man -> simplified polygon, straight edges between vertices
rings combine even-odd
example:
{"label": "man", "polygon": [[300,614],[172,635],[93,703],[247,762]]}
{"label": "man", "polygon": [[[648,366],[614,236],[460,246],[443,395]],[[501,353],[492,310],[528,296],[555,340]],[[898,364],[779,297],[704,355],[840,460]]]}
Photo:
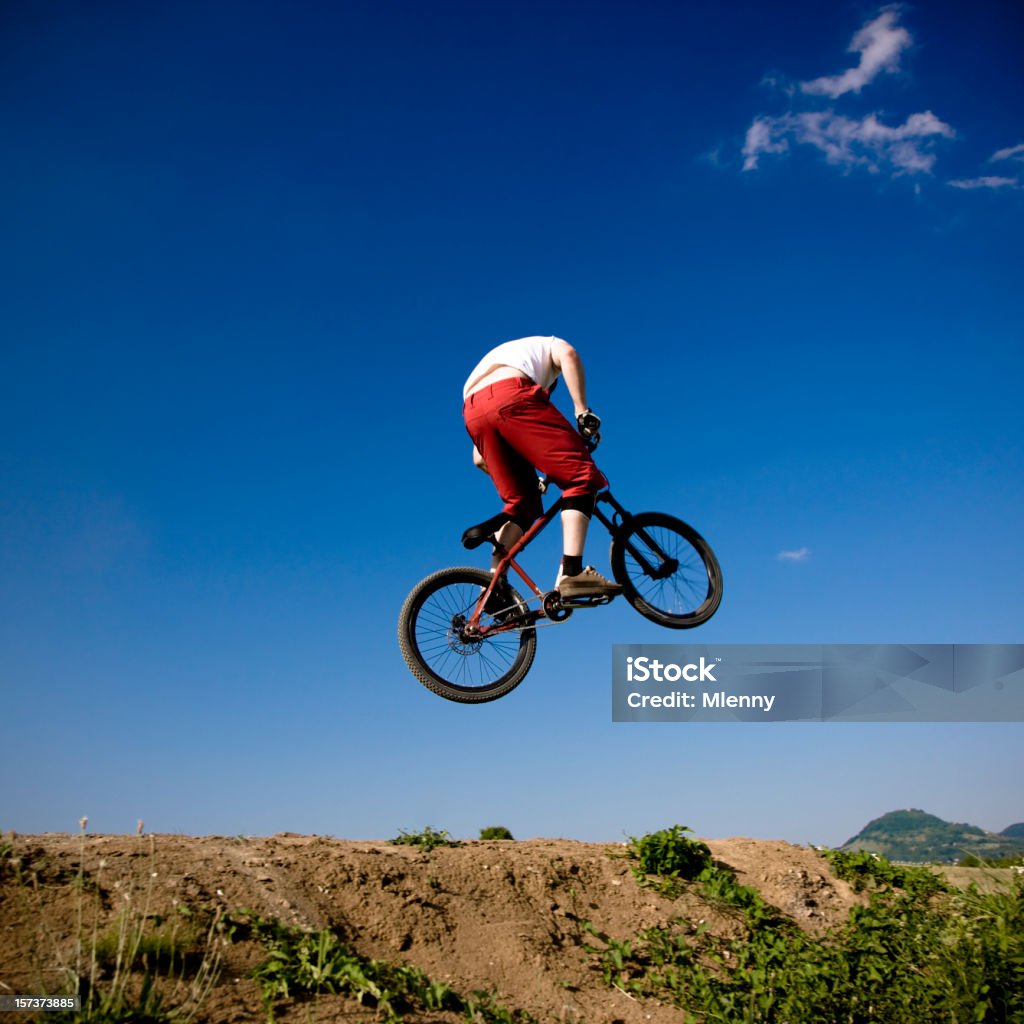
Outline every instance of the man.
{"label": "man", "polygon": [[[488,352],[472,371],[464,387],[464,420],[474,445],[473,462],[492,477],[510,520],[499,530],[498,541],[508,549],[543,512],[536,470],[548,476],[562,491],[563,554],[555,586],[563,597],[608,596],[620,593],[622,588],[581,561],[596,494],[607,482],[594,463],[581,434],[593,436],[601,422],[588,408],[583,365],[576,350],[561,338],[531,336],[502,344]],[[550,402],[550,393],[561,375],[572,399],[579,433]]]}

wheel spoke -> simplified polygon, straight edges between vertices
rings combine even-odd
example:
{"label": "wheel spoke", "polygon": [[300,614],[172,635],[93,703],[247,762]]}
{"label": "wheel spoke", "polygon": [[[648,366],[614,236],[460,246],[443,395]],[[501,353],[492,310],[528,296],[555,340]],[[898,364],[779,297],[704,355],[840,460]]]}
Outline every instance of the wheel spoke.
{"label": "wheel spoke", "polygon": [[613,569],[620,574],[620,582],[624,584],[626,597],[642,614],[663,625],[682,629],[705,621],[717,608],[721,595],[721,583],[717,562],[704,540],[682,521],[657,513],[645,513],[628,520],[627,532],[613,543]]}
{"label": "wheel spoke", "polygon": [[[479,700],[498,687],[512,688],[506,684],[516,674],[521,678],[532,659],[535,639],[531,628],[504,631],[488,636],[467,634],[466,629],[483,591],[478,570],[449,570],[429,581],[410,611],[406,634],[412,645],[403,645],[403,653],[414,672],[433,689],[453,699]],[[525,605],[517,594],[507,610],[525,612]],[[494,616],[484,613],[479,622],[484,628],[496,622]],[[466,696],[449,694],[448,687],[463,692]],[[419,668],[426,669],[428,678],[420,677]]]}

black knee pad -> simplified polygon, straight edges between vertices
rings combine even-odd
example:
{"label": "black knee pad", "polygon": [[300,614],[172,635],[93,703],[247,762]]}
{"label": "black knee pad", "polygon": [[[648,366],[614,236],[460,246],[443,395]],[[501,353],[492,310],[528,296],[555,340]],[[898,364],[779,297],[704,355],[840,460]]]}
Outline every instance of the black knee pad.
{"label": "black knee pad", "polygon": [[583,495],[574,495],[562,498],[562,509],[579,511],[589,519],[592,517],[596,503],[596,494],[587,494]]}

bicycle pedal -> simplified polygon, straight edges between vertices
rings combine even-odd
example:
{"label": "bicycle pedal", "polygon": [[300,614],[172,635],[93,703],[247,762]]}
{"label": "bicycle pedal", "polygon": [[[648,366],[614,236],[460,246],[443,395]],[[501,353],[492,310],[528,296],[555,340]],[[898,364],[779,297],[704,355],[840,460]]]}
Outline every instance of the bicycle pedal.
{"label": "bicycle pedal", "polygon": [[615,595],[592,595],[585,596],[562,598],[561,603],[562,607],[571,608],[595,607],[610,603]]}

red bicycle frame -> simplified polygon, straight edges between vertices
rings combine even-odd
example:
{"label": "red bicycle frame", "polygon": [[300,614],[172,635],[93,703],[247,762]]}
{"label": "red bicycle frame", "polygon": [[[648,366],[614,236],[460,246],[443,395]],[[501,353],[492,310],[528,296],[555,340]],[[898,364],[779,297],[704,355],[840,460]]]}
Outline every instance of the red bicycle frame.
{"label": "red bicycle frame", "polygon": [[[530,527],[510,548],[506,549],[494,539],[492,543],[501,557],[490,583],[480,596],[466,625],[469,630],[483,637],[523,626],[525,622],[531,625],[541,618],[552,618],[557,621],[568,616],[572,606],[563,606],[564,615],[554,618],[544,606],[545,594],[515,559],[553,519],[562,509],[562,500],[560,496]],[[509,569],[513,569],[537,599],[541,600],[541,608],[524,615],[515,615],[507,621],[480,628],[480,619],[484,608],[499,580],[506,575]],[[613,536],[629,514],[607,488],[596,496],[594,515]],[[584,598],[578,603],[582,605],[606,603],[606,599],[600,598],[595,600]],[[611,505],[614,511],[610,517],[600,507],[602,502]]]}

